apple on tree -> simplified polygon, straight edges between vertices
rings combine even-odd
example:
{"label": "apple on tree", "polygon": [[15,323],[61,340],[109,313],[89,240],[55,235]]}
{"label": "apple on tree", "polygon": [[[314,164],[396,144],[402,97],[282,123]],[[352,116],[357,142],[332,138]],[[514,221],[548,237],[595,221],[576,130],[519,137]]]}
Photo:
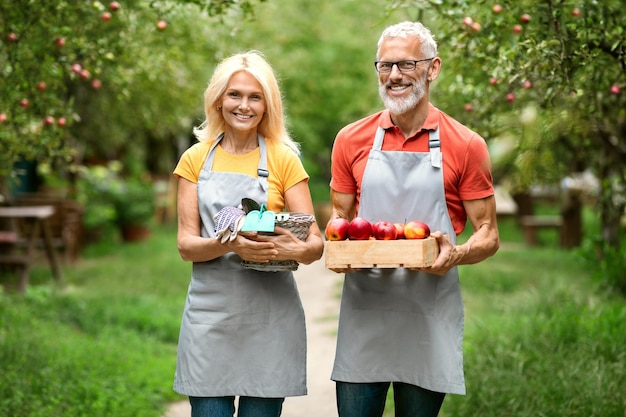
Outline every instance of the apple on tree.
{"label": "apple on tree", "polygon": [[367,220],[360,217],[356,217],[350,221],[348,233],[350,239],[355,240],[367,240],[371,237],[372,233],[372,227],[371,223]]}
{"label": "apple on tree", "polygon": [[327,239],[331,241],[336,241],[348,239],[349,222],[346,218],[336,218],[329,221],[325,229],[325,235]]}
{"label": "apple on tree", "polygon": [[397,237],[397,232],[396,228],[394,224],[388,221],[381,220],[376,222],[372,224],[372,234],[376,240],[395,240]]}
{"label": "apple on tree", "polygon": [[404,230],[405,238],[408,239],[424,239],[430,236],[430,228],[426,223],[419,221],[414,220],[409,222],[405,224]]}

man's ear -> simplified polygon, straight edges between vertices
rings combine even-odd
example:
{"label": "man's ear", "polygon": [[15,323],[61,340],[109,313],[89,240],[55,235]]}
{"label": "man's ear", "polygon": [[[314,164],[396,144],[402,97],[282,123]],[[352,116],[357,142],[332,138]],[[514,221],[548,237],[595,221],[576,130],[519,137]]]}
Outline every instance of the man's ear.
{"label": "man's ear", "polygon": [[432,61],[428,71],[428,76],[427,78],[429,82],[431,82],[435,80],[438,76],[440,72],[441,68],[441,61],[440,57],[436,56]]}

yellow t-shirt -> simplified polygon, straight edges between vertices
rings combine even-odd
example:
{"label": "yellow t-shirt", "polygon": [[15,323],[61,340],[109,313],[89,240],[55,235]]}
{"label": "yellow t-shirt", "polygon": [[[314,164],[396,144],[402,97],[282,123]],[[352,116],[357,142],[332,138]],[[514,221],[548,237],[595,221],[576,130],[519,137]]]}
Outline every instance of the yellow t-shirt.
{"label": "yellow t-shirt", "polygon": [[[278,212],[285,210],[284,192],[304,179],[308,181],[309,177],[304,168],[301,161],[295,153],[285,145],[266,139],[268,166],[269,175],[268,179],[269,187],[267,209]],[[212,170],[219,172],[234,172],[257,177],[257,170],[260,157],[260,150],[258,146],[254,151],[241,155],[234,155],[224,151],[219,144],[215,150],[215,155]],[[210,142],[198,142],[185,151],[181,157],[174,171],[174,175],[184,178],[196,184],[213,142]]]}

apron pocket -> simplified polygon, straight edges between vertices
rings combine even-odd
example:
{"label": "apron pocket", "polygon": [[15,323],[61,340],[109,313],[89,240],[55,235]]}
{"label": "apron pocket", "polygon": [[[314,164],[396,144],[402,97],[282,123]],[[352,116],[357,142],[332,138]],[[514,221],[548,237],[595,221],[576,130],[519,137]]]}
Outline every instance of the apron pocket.
{"label": "apron pocket", "polygon": [[352,272],[346,275],[346,292],[349,298],[353,310],[366,310],[404,312],[429,316],[434,315],[439,277],[411,271],[403,268],[393,269],[384,269],[374,268],[366,270]]}
{"label": "apron pocket", "polygon": [[229,326],[236,325],[265,324],[269,323],[270,302],[267,278],[244,270],[212,270],[203,272],[202,278],[192,277],[188,295],[187,316],[192,324],[217,325]]}

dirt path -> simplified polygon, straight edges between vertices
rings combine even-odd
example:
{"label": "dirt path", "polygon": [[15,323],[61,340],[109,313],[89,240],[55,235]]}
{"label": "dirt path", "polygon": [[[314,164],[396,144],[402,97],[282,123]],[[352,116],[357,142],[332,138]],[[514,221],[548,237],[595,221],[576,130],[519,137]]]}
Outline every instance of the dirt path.
{"label": "dirt path", "polygon": [[[310,265],[301,265],[295,273],[296,280],[299,288],[306,316],[308,341],[308,396],[286,398],[284,403],[282,417],[336,417],[335,392],[334,384],[330,379],[330,375],[334,356],[336,327],[339,308],[339,301],[338,296],[343,275],[326,270],[323,259]],[[172,404],[164,417],[190,417],[190,405],[186,400]]]}

